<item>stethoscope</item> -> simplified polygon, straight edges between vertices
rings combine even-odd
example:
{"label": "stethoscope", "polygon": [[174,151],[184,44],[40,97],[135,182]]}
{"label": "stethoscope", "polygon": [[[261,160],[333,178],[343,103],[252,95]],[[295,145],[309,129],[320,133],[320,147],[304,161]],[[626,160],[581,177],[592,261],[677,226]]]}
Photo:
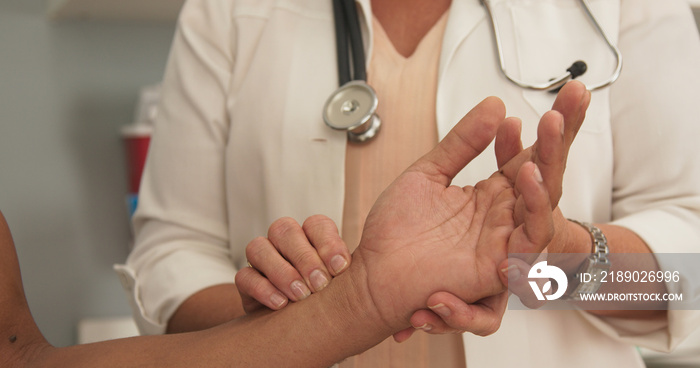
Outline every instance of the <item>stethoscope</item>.
{"label": "stethoscope", "polygon": [[[323,109],[323,118],[326,124],[333,129],[346,131],[350,142],[365,142],[377,135],[381,126],[381,121],[376,112],[378,101],[375,91],[366,82],[366,75],[364,49],[357,10],[354,0],[333,0],[333,6],[337,51],[338,73],[340,87],[327,100]],[[353,73],[351,76],[350,63],[353,67]],[[347,55],[349,50],[352,55],[352,59]],[[350,43],[350,51],[348,47],[348,39]]]}
{"label": "stethoscope", "polygon": [[[323,108],[323,117],[325,124],[334,129],[347,131],[348,141],[361,143],[369,141],[378,134],[382,122],[376,112],[378,101],[375,91],[366,82],[365,58],[359,19],[354,0],[333,0],[333,8],[336,36],[339,88],[330,95]],[[521,88],[540,91],[557,92],[567,82],[585,73],[588,68],[584,61],[575,61],[563,75],[540,84],[527,83],[511,76],[505,68],[500,36],[496,20],[491,10],[491,0],[480,0],[489,15],[501,72],[510,81]],[[591,12],[586,0],[578,0],[584,12],[598,33],[604,40],[616,59],[616,67],[608,79],[596,85],[587,87],[591,91],[609,86],[618,79],[622,68],[622,57],[618,48],[614,46]],[[353,68],[352,76],[350,68],[351,63]]]}
{"label": "stethoscope", "polygon": [[[567,69],[565,74],[541,84],[530,84],[513,77],[506,71],[501,44],[501,39],[496,20],[492,12],[490,0],[480,0],[490,17],[493,34],[499,61],[500,70],[507,79],[516,85],[523,88],[532,90],[556,92],[567,82],[585,73],[587,69],[586,63],[582,61],[576,61]],[[622,66],[622,57],[618,48],[613,45],[602,28],[597,21],[596,17],[591,12],[586,0],[578,0],[584,12],[598,33],[604,40],[616,59],[616,66],[614,72],[610,75],[608,79],[594,86],[587,86],[590,91],[597,90],[609,86],[617,80],[621,72]]]}

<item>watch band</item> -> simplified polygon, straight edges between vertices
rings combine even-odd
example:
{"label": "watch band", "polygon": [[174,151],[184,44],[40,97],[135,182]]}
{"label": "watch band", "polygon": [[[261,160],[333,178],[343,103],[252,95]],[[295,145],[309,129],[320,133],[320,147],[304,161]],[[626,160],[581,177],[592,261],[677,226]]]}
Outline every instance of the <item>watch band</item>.
{"label": "watch band", "polygon": [[[580,300],[580,294],[588,294],[597,292],[601,285],[603,277],[602,273],[607,273],[611,266],[610,260],[608,258],[609,250],[607,239],[601,230],[597,227],[589,223],[568,219],[571,221],[583,227],[589,232],[592,242],[592,251],[585,262],[580,267],[570,285],[567,295],[569,300]],[[585,273],[591,276],[588,282],[581,282],[580,273]]]}

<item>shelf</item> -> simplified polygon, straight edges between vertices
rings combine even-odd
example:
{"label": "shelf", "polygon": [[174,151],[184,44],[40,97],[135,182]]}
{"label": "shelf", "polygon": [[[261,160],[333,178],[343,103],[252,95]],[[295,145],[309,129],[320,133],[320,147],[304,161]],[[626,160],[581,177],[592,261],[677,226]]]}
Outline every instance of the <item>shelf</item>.
{"label": "shelf", "polygon": [[59,21],[68,20],[129,21],[174,23],[185,0],[48,0],[48,15],[50,19]]}

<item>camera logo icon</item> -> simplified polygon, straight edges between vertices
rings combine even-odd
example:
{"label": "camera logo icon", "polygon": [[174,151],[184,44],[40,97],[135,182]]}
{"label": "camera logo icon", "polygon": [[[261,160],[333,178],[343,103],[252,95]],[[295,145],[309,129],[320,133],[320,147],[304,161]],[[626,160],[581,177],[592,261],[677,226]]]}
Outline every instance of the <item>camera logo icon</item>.
{"label": "camera logo icon", "polygon": [[[529,283],[538,300],[556,300],[563,296],[567,289],[568,285],[568,279],[565,273],[558,267],[552,265],[548,265],[546,261],[541,261],[533,266],[528,273],[528,279],[547,279],[541,291],[537,281],[529,281]],[[552,290],[552,279],[556,281],[557,287],[555,294],[543,295],[551,290]]]}

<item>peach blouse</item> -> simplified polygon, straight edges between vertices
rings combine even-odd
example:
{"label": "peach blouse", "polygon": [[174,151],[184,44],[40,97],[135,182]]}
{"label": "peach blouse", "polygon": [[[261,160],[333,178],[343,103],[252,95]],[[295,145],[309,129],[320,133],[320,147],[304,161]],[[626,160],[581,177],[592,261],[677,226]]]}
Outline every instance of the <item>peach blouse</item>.
{"label": "peach blouse", "polygon": [[[381,131],[374,139],[366,143],[348,143],[346,152],[345,201],[343,219],[343,238],[352,250],[359,244],[365,219],[372,205],[383,190],[412,163],[435,146],[438,140],[435,111],[438,65],[443,35],[447,21],[447,11],[420,42],[412,55],[405,57],[398,53],[376,17],[372,19],[374,31],[374,47],[368,70],[368,82],[375,90],[379,99],[377,112],[382,121]],[[465,367],[461,335],[431,335],[418,331],[406,342],[398,344],[390,338],[364,353],[348,359],[340,364],[341,368],[394,367]]]}

